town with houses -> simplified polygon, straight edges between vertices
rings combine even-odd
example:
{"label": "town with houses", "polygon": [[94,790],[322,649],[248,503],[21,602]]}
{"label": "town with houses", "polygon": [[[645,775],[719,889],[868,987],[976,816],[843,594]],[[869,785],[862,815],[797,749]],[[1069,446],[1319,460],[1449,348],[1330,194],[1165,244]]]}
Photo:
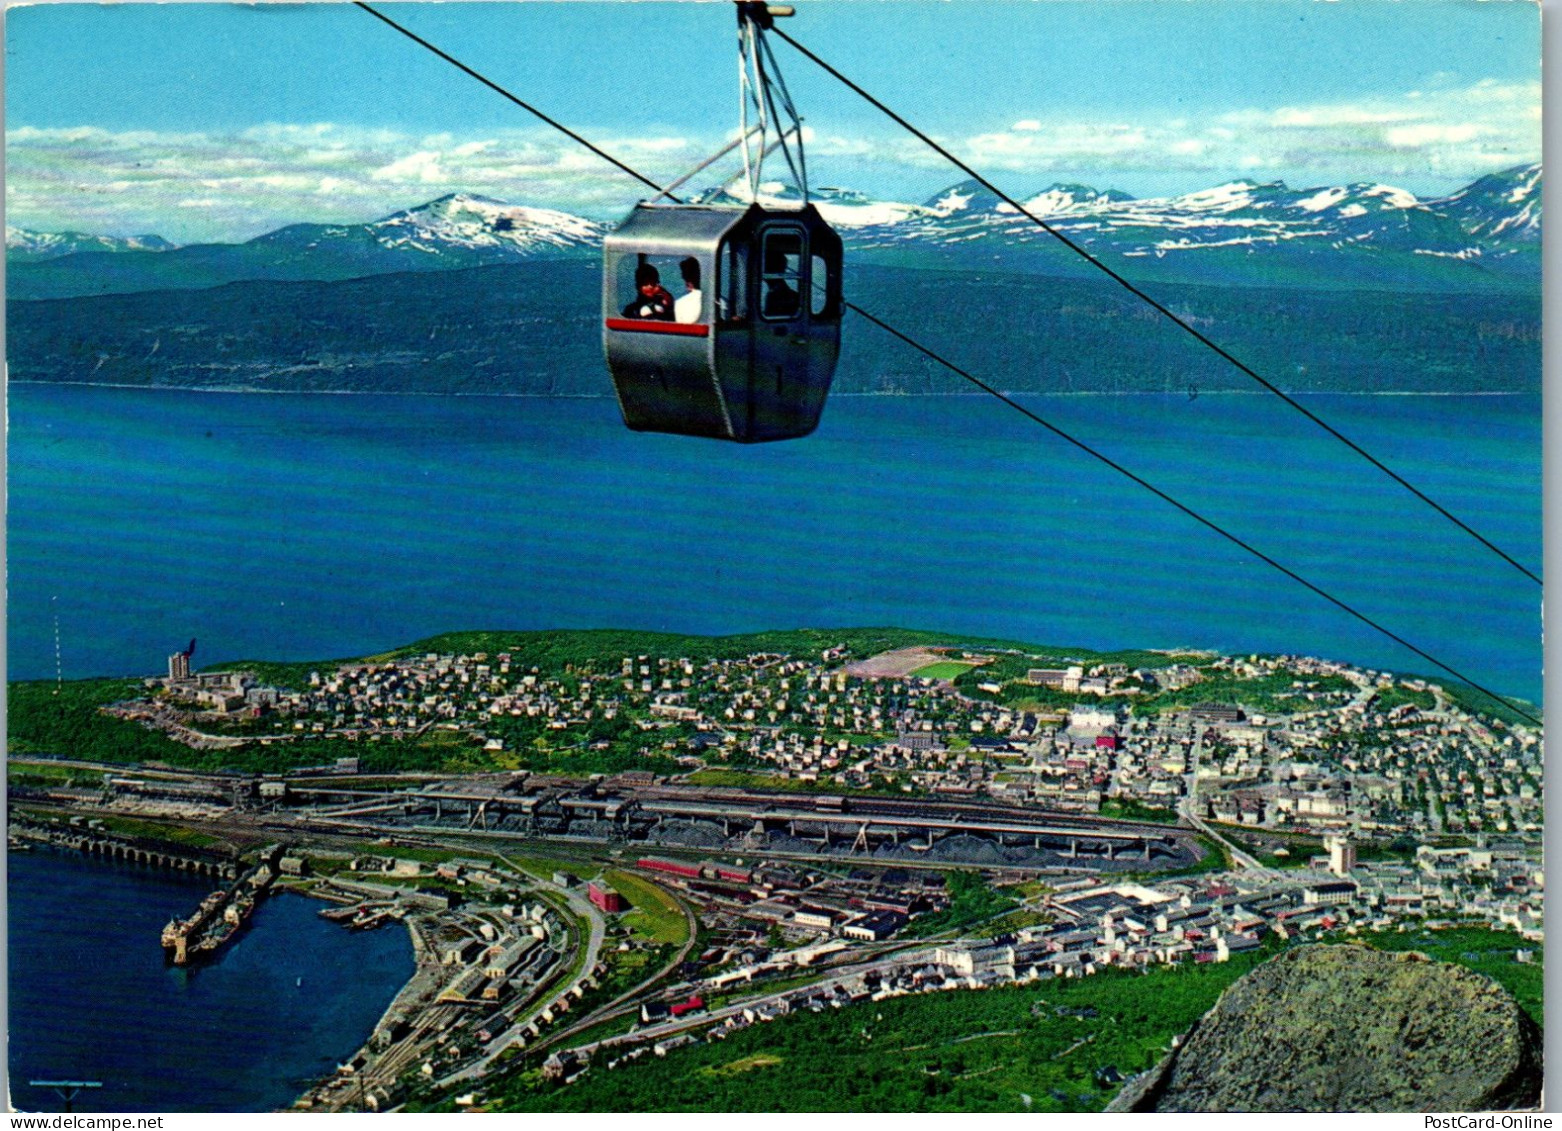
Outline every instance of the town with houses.
{"label": "town with houses", "polygon": [[[582,746],[603,750],[623,741],[594,735],[618,721],[634,753],[676,760],[684,770],[729,767],[757,770],[776,784],[990,796],[1088,814],[1115,800],[1174,810],[1190,800],[1196,779],[1202,817],[1257,828],[1322,833],[1350,830],[1373,839],[1464,834],[1534,838],[1542,825],[1542,759],[1538,729],[1500,722],[1451,700],[1438,684],[1311,658],[1190,656],[1197,661],[1131,669],[1120,663],[1060,668],[1026,667],[1010,680],[980,679],[994,657],[962,650],[910,648],[851,664],[842,647],[807,658],[767,653],[700,663],[687,657],[624,656],[614,664],[546,676],[501,654],[435,655],[311,671],[302,689],[269,686],[243,671],[192,675],[181,652],[170,658],[170,677],[154,683],[155,695],[114,707],[119,714],[161,727],[191,746],[288,743],[323,737],[375,742],[449,730],[480,744],[490,768],[516,767],[517,733],[553,747]],[[1186,692],[1218,681],[1222,688],[1258,688],[1266,710],[1246,709],[1236,701],[1187,699]],[[1159,691],[1183,694],[1186,707],[1135,710]],[[1026,688],[1053,694],[1054,707],[1025,702]],[[945,668],[979,677],[970,687],[949,677]]]}
{"label": "town with houses", "polygon": [[[1130,664],[953,645],[869,649],[845,645],[714,658],[641,652],[542,665],[515,651],[445,651],[295,670],[272,680],[248,669],[192,673],[187,651],[170,656],[168,674],[103,710],[201,751],[286,747],[290,769],[255,773],[183,771],[169,764],[112,767],[51,785],[12,779],[12,845],[48,844],[128,856],[152,850],[122,829],[126,816],[222,830],[235,845],[265,839],[278,883],[331,903],[322,914],[356,930],[401,923],[412,935],[418,970],[357,1054],[297,1102],[310,1110],[383,1110],[418,1101],[483,1107],[489,1080],[525,1064],[554,1087],[789,1015],[893,997],[1090,976],[1101,970],[1219,963],[1291,940],[1473,924],[1516,933],[1522,963],[1543,945],[1541,733],[1433,682],[1306,657],[1135,653]],[[391,772],[376,757],[409,742],[457,752],[455,766]],[[600,773],[561,773],[558,754],[603,760]],[[333,757],[311,763],[307,751],[323,741]]]}

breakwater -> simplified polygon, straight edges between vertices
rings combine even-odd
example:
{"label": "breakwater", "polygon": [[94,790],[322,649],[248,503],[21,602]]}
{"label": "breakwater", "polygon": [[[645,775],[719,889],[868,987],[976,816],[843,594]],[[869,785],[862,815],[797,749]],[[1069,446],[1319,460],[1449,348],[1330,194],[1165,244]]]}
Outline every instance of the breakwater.
{"label": "breakwater", "polygon": [[411,947],[402,931],[349,932],[318,917],[318,902],[283,891],[264,899],[246,928],[221,950],[216,960],[179,967],[168,963],[156,937],[171,912],[187,913],[211,887],[209,877],[124,863],[122,859],[43,848],[9,857],[9,1065],[16,1107],[46,1112],[63,1110],[57,1095],[25,1085],[28,1079],[94,1079],[105,1086],[76,1098],[77,1112],[219,1112],[281,1109],[361,1047],[385,1008],[412,973]]}
{"label": "breakwater", "polygon": [[7,831],[8,839],[13,846],[45,845],[127,862],[165,868],[218,879],[233,880],[238,877],[240,865],[236,857],[213,850],[179,847],[151,838],[114,833],[92,825],[86,818],[76,817],[54,823],[40,823],[12,813]]}

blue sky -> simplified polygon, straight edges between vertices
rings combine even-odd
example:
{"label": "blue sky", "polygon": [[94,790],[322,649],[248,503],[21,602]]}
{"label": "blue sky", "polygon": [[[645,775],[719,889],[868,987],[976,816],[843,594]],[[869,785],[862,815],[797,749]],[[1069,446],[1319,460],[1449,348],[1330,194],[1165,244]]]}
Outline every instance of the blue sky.
{"label": "blue sky", "polygon": [[[1311,185],[1363,180],[1388,182],[1425,196],[1448,192],[1484,173],[1540,158],[1540,9],[1530,2],[1210,0],[958,0],[952,3],[806,0],[786,29],[1017,194],[1071,180],[1146,196],[1195,190],[1238,177]],[[508,103],[348,4],[42,6],[9,10],[6,30],[7,222],[17,226],[126,233],[154,231],[176,240],[247,238],[293,220],[362,221],[457,189],[611,218],[637,199],[636,186]],[[733,19],[727,3],[391,4],[387,13],[657,178],[673,175],[722,142],[737,122]],[[814,136],[809,159],[816,183],[843,183],[881,197],[923,201],[960,177],[780,42],[776,49]]]}

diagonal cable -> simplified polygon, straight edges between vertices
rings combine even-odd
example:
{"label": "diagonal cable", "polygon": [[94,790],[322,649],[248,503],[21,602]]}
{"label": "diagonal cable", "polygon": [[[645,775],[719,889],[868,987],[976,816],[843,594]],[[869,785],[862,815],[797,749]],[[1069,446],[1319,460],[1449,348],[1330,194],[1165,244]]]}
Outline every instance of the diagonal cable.
{"label": "diagonal cable", "polygon": [[355,0],[355,5],[521,108],[527,111],[635,179],[659,192],[661,187],[580,135],[497,84],[361,0]]}
{"label": "diagonal cable", "polygon": [[[1539,727],[1544,726],[1541,720],[1351,606],[1161,489],[1103,453],[876,316],[853,303],[845,302],[844,306],[1090,456],[1139,485],[1214,532],[1379,633],[1457,679],[1494,702]],[[359,0],[354,0],[358,6],[585,147],[661,195],[674,199],[658,184],[516,96]]]}
{"label": "diagonal cable", "polygon": [[831,75],[985,188],[989,190],[1075,253],[1275,396],[1329,434],[1538,585],[1543,583],[1540,577],[1353,440],[1295,399],[1052,225],[1043,220],[878,99],[778,27],[771,30],[809,60]]}
{"label": "diagonal cable", "polygon": [[899,330],[854,304],[846,303],[849,308],[872,323],[997,399],[1006,405],[1150,492],[1204,526],[1373,629],[1540,727],[1540,720],[1514,706],[1510,702],[1320,587],[1113,459]]}

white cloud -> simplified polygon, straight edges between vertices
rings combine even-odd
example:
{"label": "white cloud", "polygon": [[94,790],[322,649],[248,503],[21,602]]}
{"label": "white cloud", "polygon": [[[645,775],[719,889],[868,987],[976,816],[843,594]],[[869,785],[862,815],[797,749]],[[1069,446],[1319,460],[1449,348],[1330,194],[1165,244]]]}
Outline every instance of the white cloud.
{"label": "white cloud", "polygon": [[407,182],[436,185],[447,181],[448,175],[440,164],[440,154],[432,151],[423,151],[410,154],[373,171],[370,175],[373,180]]}
{"label": "white cloud", "polygon": [[[609,219],[621,214],[646,190],[603,160],[549,129],[420,134],[325,123],[266,123],[231,133],[113,131],[90,125],[48,129],[22,125],[8,132],[6,192],[9,223],[28,228],[131,234],[157,232],[177,241],[249,238],[290,222],[364,222],[448,192],[467,191]],[[1249,172],[1311,185],[1363,180],[1452,182],[1540,157],[1540,84],[1487,81],[1456,87],[1432,81],[1398,98],[1237,108],[1197,117],[1180,106],[1175,115],[1139,119],[1004,115],[1009,126],[938,139],[984,172],[1132,187],[1135,176],[1185,176],[1190,188]],[[809,138],[814,179],[875,192],[874,169],[929,178],[948,167],[924,146],[887,128]],[[653,179],[666,182],[721,146],[723,137],[625,136],[585,124],[581,131]]]}
{"label": "white cloud", "polygon": [[1384,138],[1389,145],[1402,148],[1425,147],[1439,143],[1460,143],[1470,141],[1482,134],[1481,127],[1471,124],[1446,125],[1435,123],[1420,123],[1413,125],[1393,128],[1385,131]]}
{"label": "white cloud", "polygon": [[[1118,174],[1186,172],[1190,178],[1260,171],[1309,183],[1400,178],[1448,180],[1455,169],[1472,177],[1499,167],[1540,158],[1540,84],[1482,81],[1460,87],[1424,88],[1395,97],[1232,109],[1201,117],[1186,114],[1134,121],[1021,119],[1005,130],[972,134],[954,145],[962,157],[1000,172],[1029,173],[1040,179],[1067,174],[1106,182]],[[934,159],[905,148],[899,156],[907,162],[931,166]]]}
{"label": "white cloud", "polygon": [[[177,241],[246,239],[292,222],[364,222],[449,192],[470,191],[520,203],[558,207],[603,218],[617,216],[643,194],[643,188],[607,163],[549,130],[518,130],[482,136],[418,135],[324,123],[263,123],[232,134],[116,132],[93,126],[46,129],[22,126],[8,132],[6,194],[10,224],[44,230],[81,230],[118,234],[157,232]],[[713,143],[676,136],[608,137],[603,146],[653,178],[670,180],[717,146]]]}
{"label": "white cloud", "polygon": [[1270,117],[1269,124],[1279,127],[1327,127],[1375,124],[1404,121],[1412,117],[1412,112],[1400,110],[1376,110],[1354,106],[1322,106],[1309,108],[1286,107],[1276,111]]}

